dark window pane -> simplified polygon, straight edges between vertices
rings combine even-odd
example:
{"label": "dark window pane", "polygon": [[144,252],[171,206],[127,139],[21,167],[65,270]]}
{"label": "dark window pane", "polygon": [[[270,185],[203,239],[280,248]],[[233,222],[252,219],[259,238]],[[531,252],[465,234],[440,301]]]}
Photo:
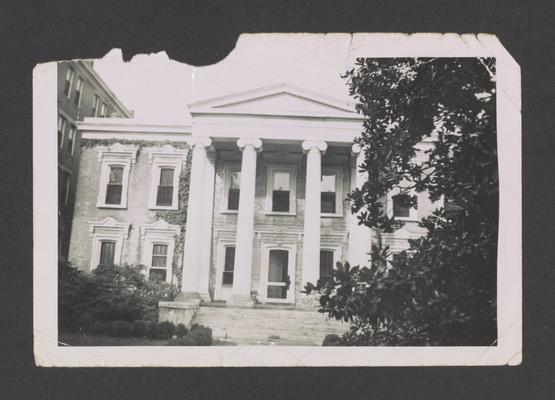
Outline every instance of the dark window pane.
{"label": "dark window pane", "polygon": [[108,204],[121,204],[122,189],[122,185],[110,184],[107,185],[106,198],[105,203]]}
{"label": "dark window pane", "polygon": [[157,200],[156,202],[157,206],[171,206],[173,203],[173,186],[158,186],[157,196]]}
{"label": "dark window pane", "polygon": [[287,290],[285,286],[275,286],[269,285],[267,289],[267,298],[272,299],[286,299],[287,297]]}
{"label": "dark window pane", "polygon": [[393,211],[394,217],[409,217],[410,215],[409,200],[408,196],[404,195],[397,195],[392,197],[393,205]]}
{"label": "dark window pane", "polygon": [[165,269],[150,269],[149,274],[149,280],[165,282],[166,280],[167,274],[167,270]]}
{"label": "dark window pane", "polygon": [[228,193],[228,202],[227,209],[230,210],[238,210],[239,204],[239,199],[240,189],[229,188]]}
{"label": "dark window pane", "polygon": [[224,285],[233,283],[234,267],[235,247],[226,247],[225,250],[224,271],[223,274],[223,283]]}
{"label": "dark window pane", "polygon": [[167,255],[168,246],[164,244],[155,244],[153,247],[153,255]]}
{"label": "dark window pane", "polygon": [[274,190],[272,196],[272,211],[281,212],[288,212],[290,209],[290,198],[289,191],[283,190]]}
{"label": "dark window pane", "polygon": [[320,252],[320,277],[330,277],[333,267],[333,263],[334,251],[323,250],[321,251]]}
{"label": "dark window pane", "polygon": [[114,265],[115,247],[115,242],[108,241],[104,241],[102,242],[101,243],[101,251],[100,256],[99,265],[107,266],[111,266]]}
{"label": "dark window pane", "polygon": [[332,214],[336,212],[336,197],[335,192],[322,192],[321,195],[321,213],[332,213]]}
{"label": "dark window pane", "polygon": [[163,186],[173,186],[174,173],[174,169],[169,169],[163,168],[165,169],[161,169],[160,178],[160,185]]}

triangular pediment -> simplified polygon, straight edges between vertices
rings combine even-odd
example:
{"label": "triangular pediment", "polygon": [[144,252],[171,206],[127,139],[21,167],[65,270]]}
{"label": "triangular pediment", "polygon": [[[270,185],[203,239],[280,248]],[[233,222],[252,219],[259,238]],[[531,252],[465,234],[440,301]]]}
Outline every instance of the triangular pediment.
{"label": "triangular pediment", "polygon": [[189,108],[192,115],[199,114],[240,114],[296,116],[342,118],[359,118],[352,104],[284,84],[266,87],[206,100],[191,104]]}

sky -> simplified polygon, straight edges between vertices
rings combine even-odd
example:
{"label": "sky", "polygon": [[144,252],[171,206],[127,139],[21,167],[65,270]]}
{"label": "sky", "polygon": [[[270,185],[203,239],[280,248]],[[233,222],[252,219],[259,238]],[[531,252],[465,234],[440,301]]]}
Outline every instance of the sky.
{"label": "sky", "polygon": [[94,68],[127,107],[135,112],[135,118],[142,121],[156,123],[186,123],[191,121],[186,106],[192,102],[280,83],[285,83],[341,100],[350,101],[345,80],[340,76],[353,65],[349,55],[353,38],[348,34],[244,34],[239,37],[235,49],[223,60],[213,65],[196,67],[169,59],[165,52],[136,56],[129,62],[122,61],[121,49],[113,49],[102,59],[95,61]]}

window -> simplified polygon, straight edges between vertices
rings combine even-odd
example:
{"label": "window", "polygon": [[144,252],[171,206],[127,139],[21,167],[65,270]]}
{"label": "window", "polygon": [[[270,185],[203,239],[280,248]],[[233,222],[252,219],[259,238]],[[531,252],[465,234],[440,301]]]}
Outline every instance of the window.
{"label": "window", "polygon": [[166,168],[160,168],[160,176],[159,183],[157,191],[157,197],[156,206],[171,206],[172,204],[174,186],[174,169]]}
{"label": "window", "polygon": [[60,177],[59,188],[59,195],[58,202],[59,206],[63,205],[67,205],[68,202],[70,186],[71,176],[68,172],[64,171],[61,171]]}
{"label": "window", "polygon": [[73,155],[74,151],[75,142],[76,128],[75,126],[71,125],[69,131],[68,138],[67,151],[69,155]]}
{"label": "window", "polygon": [[116,241],[101,241],[101,245],[99,262],[98,266],[114,266],[115,254]]}
{"label": "window", "polygon": [[94,103],[93,105],[92,116],[94,117],[98,117],[100,109],[100,97],[99,99],[98,95],[95,95]]}
{"label": "window", "polygon": [[229,176],[230,178],[228,191],[227,196],[227,210],[238,210],[239,206],[240,184],[240,178],[241,174],[240,171],[230,171]]}
{"label": "window", "polygon": [[274,174],[273,188],[272,195],[272,211],[279,212],[289,212],[290,208],[290,173],[283,171],[276,171]]}
{"label": "window", "polygon": [[321,213],[336,214],[336,174],[323,174],[321,181]]}
{"label": "window", "polygon": [[295,199],[296,173],[296,166],[288,166],[268,165],[268,189],[266,204],[266,213],[271,214],[294,215],[296,211]]}
{"label": "window", "polygon": [[97,207],[114,208],[127,208],[127,197],[129,178],[131,166],[135,164],[138,147],[134,145],[123,145],[118,142],[108,147],[103,146],[98,148],[98,159],[101,164],[101,169],[100,184],[97,201]]}
{"label": "window", "polygon": [[172,282],[172,272],[173,258],[175,247],[175,238],[180,234],[180,227],[176,225],[171,225],[161,219],[149,225],[142,225],[140,228],[140,235],[143,241],[143,255],[142,257],[144,265],[148,266],[148,279],[153,280],[157,280],[168,283]]}
{"label": "window", "polygon": [[123,184],[123,174],[124,168],[119,166],[111,166],[110,169],[109,181],[107,186],[105,204],[121,204]]}
{"label": "window", "polygon": [[70,98],[71,90],[72,89],[75,72],[73,68],[69,66],[66,72],[65,81],[64,92],[65,96],[69,99]]}
{"label": "window", "polygon": [[406,218],[410,217],[410,200],[408,196],[403,194],[399,194],[392,197],[393,207],[393,217],[399,217]]}
{"label": "window", "polygon": [[77,80],[76,88],[75,105],[79,107],[81,105],[81,101],[83,92],[84,83],[83,79],[79,77]]}
{"label": "window", "polygon": [[222,279],[222,285],[233,285],[234,267],[235,251],[235,247],[229,246],[225,248],[225,254],[224,267]]}
{"label": "window", "polygon": [[58,144],[59,148],[63,148],[63,140],[67,123],[67,119],[62,116],[58,116]]}
{"label": "window", "polygon": [[178,203],[179,189],[179,180],[182,169],[182,165],[186,158],[187,150],[175,148],[169,144],[161,148],[152,148],[148,153],[148,161],[152,166],[150,189],[148,204],[149,209],[177,210],[179,207]]}
{"label": "window", "polygon": [[322,173],[320,189],[321,193],[321,215],[329,217],[338,217],[342,216],[342,199],[341,195],[342,179],[342,174],[343,170],[341,166],[328,166],[322,169]]}
{"label": "window", "polygon": [[160,281],[165,282],[167,281],[168,265],[168,244],[153,244],[151,265],[149,271],[149,280],[156,280]]}
{"label": "window", "polygon": [[106,117],[107,111],[107,105],[104,103],[102,103],[100,110],[100,117]]}
{"label": "window", "polygon": [[320,278],[331,278],[334,262],[334,251],[330,250],[320,250]]}
{"label": "window", "polygon": [[128,238],[129,228],[130,225],[127,223],[119,222],[110,216],[101,221],[89,221],[89,233],[92,240],[92,248],[90,264],[90,270],[92,271],[100,265],[120,265],[122,250],[124,241]]}

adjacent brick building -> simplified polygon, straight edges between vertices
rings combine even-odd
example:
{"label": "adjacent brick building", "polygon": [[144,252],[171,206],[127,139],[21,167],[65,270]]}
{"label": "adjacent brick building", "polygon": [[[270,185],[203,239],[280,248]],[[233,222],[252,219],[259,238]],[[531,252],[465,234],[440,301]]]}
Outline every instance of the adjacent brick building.
{"label": "adjacent brick building", "polygon": [[59,198],[58,255],[63,258],[67,257],[70,236],[75,190],[80,158],[80,134],[77,128],[77,123],[87,117],[110,117],[129,118],[133,115],[121,102],[94,70],[92,61],[68,61],[58,63],[58,190]]}

